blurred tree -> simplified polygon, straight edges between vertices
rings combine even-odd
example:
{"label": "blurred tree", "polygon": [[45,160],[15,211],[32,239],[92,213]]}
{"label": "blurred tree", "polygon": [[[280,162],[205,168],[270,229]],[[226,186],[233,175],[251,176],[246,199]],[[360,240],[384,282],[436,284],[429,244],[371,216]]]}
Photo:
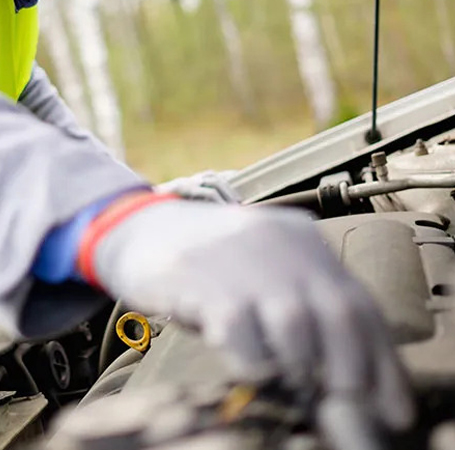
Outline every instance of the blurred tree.
{"label": "blurred tree", "polygon": [[123,157],[123,144],[121,126],[120,111],[118,107],[116,94],[112,85],[108,62],[108,54],[102,30],[98,8],[100,0],[79,0],[70,2],[66,6],[69,10],[68,17],[72,26],[79,53],[80,61],[84,75],[87,81],[86,85],[91,103],[93,113],[94,127],[98,135],[110,148],[114,149],[118,157]]}
{"label": "blurred tree", "polygon": [[243,112],[251,118],[257,116],[253,93],[245,64],[240,34],[236,24],[229,10],[225,0],[214,0],[217,17],[219,21],[229,61],[229,70],[232,86],[241,104]]}
{"label": "blurred tree", "polygon": [[46,49],[52,62],[57,82],[66,101],[75,114],[82,126],[89,126],[91,122],[91,112],[84,93],[84,84],[80,73],[76,65],[73,55],[72,48],[65,21],[62,9],[62,2],[42,2],[41,11],[41,30],[45,41]]}
{"label": "blurred tree", "polygon": [[101,0],[100,9],[104,31],[110,58],[110,72],[122,101],[122,108],[127,115],[132,115],[134,120],[138,119],[150,121],[154,119],[152,110],[151,89],[153,74],[153,69],[150,65],[147,57],[144,53],[144,48],[148,39],[147,30],[143,29],[149,24],[143,22],[142,0]]}
{"label": "blurred tree", "polygon": [[319,30],[317,17],[312,9],[313,5],[313,0],[287,0],[289,5],[293,33],[300,74],[313,110],[316,122],[319,128],[327,126],[334,114],[336,103],[335,87],[331,75],[326,53]]}
{"label": "blurred tree", "polygon": [[69,2],[65,5],[60,1],[43,2],[42,9],[42,33],[48,43],[47,48],[52,60],[59,85],[63,95],[82,125],[90,127],[119,157],[123,158],[123,144],[120,114],[108,64],[108,52],[101,25],[99,11],[99,0],[81,0]]}

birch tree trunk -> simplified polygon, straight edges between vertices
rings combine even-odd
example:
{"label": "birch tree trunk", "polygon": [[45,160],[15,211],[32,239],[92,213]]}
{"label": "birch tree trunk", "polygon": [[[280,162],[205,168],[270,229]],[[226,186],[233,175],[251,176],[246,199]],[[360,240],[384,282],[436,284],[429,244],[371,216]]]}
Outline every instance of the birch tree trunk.
{"label": "birch tree trunk", "polygon": [[121,119],[116,94],[112,85],[108,64],[108,54],[101,27],[98,11],[98,0],[80,0],[68,2],[66,6],[69,10],[69,15],[76,42],[78,46],[81,64],[87,81],[86,86],[91,101],[96,133],[109,147],[113,149],[116,157],[123,158],[124,154],[121,127]]}
{"label": "birch tree trunk", "polygon": [[296,52],[300,75],[312,107],[317,125],[321,128],[327,125],[333,116],[336,102],[335,87],[330,72],[327,56],[320,34],[317,18],[312,10],[313,0],[287,0],[290,10],[291,26],[296,49]]}
{"label": "birch tree trunk", "polygon": [[254,99],[249,79],[245,65],[240,33],[234,20],[226,5],[226,0],[214,0],[215,9],[222,33],[229,61],[229,72],[232,85],[235,92],[242,106],[244,113],[252,117],[255,115],[256,111]]}
{"label": "birch tree trunk", "polygon": [[[153,121],[152,103],[152,74],[150,63],[143,54],[142,49],[144,44],[142,35],[144,31],[141,27],[147,18],[139,16],[144,13],[141,9],[142,4],[141,0],[102,0],[101,5],[109,41],[116,46],[115,50],[121,62],[117,75],[120,79],[121,86],[123,90],[123,101],[128,113],[132,113],[136,119]],[[125,99],[125,90],[128,94]]]}
{"label": "birch tree trunk", "polygon": [[89,106],[84,95],[83,82],[81,75],[75,65],[72,50],[63,15],[62,2],[57,1],[52,4],[51,2],[43,2],[40,11],[41,30],[47,50],[52,62],[60,91],[66,102],[73,112],[82,126],[89,127],[91,120],[91,115]]}

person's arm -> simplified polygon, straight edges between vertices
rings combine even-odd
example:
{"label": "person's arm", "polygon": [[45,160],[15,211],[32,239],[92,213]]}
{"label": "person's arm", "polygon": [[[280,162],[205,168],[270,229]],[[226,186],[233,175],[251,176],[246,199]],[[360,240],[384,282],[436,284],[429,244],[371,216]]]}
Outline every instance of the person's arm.
{"label": "person's arm", "polygon": [[[88,316],[96,307],[96,301],[88,298],[89,289],[83,286],[65,291],[61,285],[62,295],[56,296],[58,289],[47,289],[45,285],[34,286],[31,268],[45,238],[52,229],[68,221],[88,206],[110,196],[133,189],[148,189],[149,185],[123,164],[111,158],[102,145],[97,145],[90,135],[67,133],[62,129],[39,120],[25,108],[13,104],[4,97],[0,96],[0,206],[0,325],[9,332],[18,335],[38,335],[70,328]],[[77,296],[79,301],[65,301],[67,291]]]}

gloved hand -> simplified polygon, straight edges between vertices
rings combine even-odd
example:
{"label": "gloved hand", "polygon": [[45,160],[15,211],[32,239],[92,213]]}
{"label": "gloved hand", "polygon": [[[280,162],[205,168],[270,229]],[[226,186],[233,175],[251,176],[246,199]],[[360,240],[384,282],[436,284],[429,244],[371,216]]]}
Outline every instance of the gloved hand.
{"label": "gloved hand", "polygon": [[241,200],[239,195],[229,183],[227,180],[237,172],[235,170],[219,172],[209,171],[200,173],[190,177],[178,178],[156,186],[155,191],[159,193],[173,193],[190,200],[196,200],[213,202],[218,203],[240,203]]}
{"label": "gloved hand", "polygon": [[370,413],[383,424],[397,428],[406,426],[412,418],[412,408],[405,376],[389,341],[387,330],[370,296],[344,269],[322,241],[314,225],[304,213],[290,210],[259,208],[249,210],[234,206],[224,206],[175,200],[144,207],[130,215],[111,229],[101,222],[82,244],[80,263],[82,273],[89,279],[95,281],[115,297],[120,297],[131,307],[146,313],[168,314],[183,322],[200,327],[207,342],[224,350],[238,376],[248,381],[281,374],[293,387],[310,385],[322,374],[321,386],[329,399],[367,402]]}

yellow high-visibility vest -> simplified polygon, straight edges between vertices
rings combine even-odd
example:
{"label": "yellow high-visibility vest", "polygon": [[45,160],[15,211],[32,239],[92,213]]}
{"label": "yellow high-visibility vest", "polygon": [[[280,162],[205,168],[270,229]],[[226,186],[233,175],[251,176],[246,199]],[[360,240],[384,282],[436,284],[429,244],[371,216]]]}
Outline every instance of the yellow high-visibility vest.
{"label": "yellow high-visibility vest", "polygon": [[16,12],[14,0],[0,0],[0,92],[17,101],[23,90],[30,79],[34,60],[36,55],[39,29],[38,12],[37,6],[22,9],[18,12]]}

